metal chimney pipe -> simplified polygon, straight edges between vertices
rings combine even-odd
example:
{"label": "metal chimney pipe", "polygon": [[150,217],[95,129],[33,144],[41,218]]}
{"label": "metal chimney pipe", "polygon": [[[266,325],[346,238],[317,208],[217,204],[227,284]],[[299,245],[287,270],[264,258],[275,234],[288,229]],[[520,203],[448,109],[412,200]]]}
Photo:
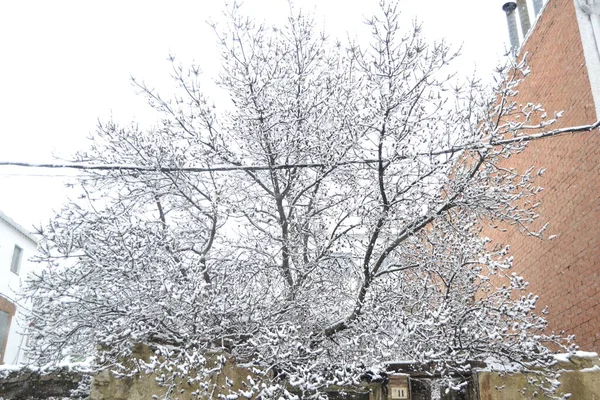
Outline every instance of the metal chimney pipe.
{"label": "metal chimney pipe", "polygon": [[514,2],[507,2],[501,7],[506,14],[509,33],[510,40],[511,44],[511,50],[514,54],[519,47],[519,41],[515,11],[516,7],[517,9],[517,4]]}
{"label": "metal chimney pipe", "polygon": [[543,0],[533,0],[534,13],[536,17],[538,16],[543,6]]}
{"label": "metal chimney pipe", "polygon": [[529,17],[528,8],[526,0],[517,0],[518,11],[520,20],[523,38],[525,38],[531,27],[530,19]]}

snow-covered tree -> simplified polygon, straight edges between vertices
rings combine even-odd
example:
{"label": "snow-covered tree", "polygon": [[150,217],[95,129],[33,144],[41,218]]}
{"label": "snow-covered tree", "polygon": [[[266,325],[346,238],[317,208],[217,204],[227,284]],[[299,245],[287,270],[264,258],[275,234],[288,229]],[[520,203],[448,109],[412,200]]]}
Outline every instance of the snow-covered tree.
{"label": "snow-covered tree", "polygon": [[[499,168],[499,161],[523,150],[528,140],[555,135],[567,130],[548,130],[552,122],[534,123],[544,110],[532,104],[519,109],[512,99],[523,70],[518,67],[505,71],[493,92],[474,80],[462,84],[444,71],[455,56],[445,43],[426,44],[417,26],[402,30],[397,5],[383,4],[379,14],[367,22],[372,33],[369,44],[335,42],[316,30],[312,18],[296,11],[282,27],[269,27],[242,17],[237,6],[232,7],[228,26],[215,27],[224,64],[217,83],[230,95],[231,104],[219,105],[202,89],[200,68],[174,65],[175,94],[168,98],[134,80],[161,118],[150,131],[109,122],[99,125],[89,151],[78,154],[77,162],[90,167],[80,181],[81,197],[67,205],[41,233],[46,269],[29,283],[28,295],[35,299],[35,325],[40,362],[70,354],[98,353],[98,364],[115,367],[139,343],[151,344],[159,355],[150,369],[170,364],[180,376],[193,367],[202,375],[207,349],[224,348],[240,361],[283,380],[309,395],[326,384],[356,382],[362,372],[394,360],[410,360],[431,365],[444,374],[463,368],[467,360],[494,360],[494,365],[533,367],[551,363],[549,346],[561,346],[562,338],[544,333],[546,323],[522,278],[511,274],[509,250],[481,237],[480,225],[517,225],[527,234],[541,235],[530,228],[535,220],[535,172]],[[273,387],[253,387],[254,392],[273,393]]]}

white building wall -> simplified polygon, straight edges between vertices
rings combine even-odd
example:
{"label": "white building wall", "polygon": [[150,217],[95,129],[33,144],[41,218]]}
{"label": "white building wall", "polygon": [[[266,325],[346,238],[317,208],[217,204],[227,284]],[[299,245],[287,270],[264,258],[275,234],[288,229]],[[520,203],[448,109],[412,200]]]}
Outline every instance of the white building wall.
{"label": "white building wall", "polygon": [[[26,276],[33,271],[36,266],[30,259],[37,254],[37,244],[34,237],[4,214],[0,212],[0,295],[15,305],[17,310],[11,320],[4,359],[4,364],[18,364],[27,362],[27,357],[25,349],[26,341],[26,320],[28,305],[18,301],[18,291]],[[18,275],[11,271],[11,264],[15,245],[19,246],[22,250],[20,267]]]}

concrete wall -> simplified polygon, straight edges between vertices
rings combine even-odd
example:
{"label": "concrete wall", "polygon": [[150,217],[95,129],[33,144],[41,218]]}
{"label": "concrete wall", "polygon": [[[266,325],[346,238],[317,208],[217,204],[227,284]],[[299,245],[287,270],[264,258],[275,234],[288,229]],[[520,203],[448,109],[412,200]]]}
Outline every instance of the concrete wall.
{"label": "concrete wall", "polygon": [[[223,399],[227,398],[256,399],[259,395],[251,391],[250,378],[254,382],[260,384],[262,379],[249,368],[237,365],[235,358],[224,353],[213,353],[207,356],[207,367],[214,371],[206,381],[189,383],[189,378],[195,378],[193,370],[184,378],[175,380],[171,386],[162,386],[156,383],[157,373],[147,374],[142,373],[134,377],[122,378],[117,378],[110,371],[105,370],[95,375],[91,387],[90,400],[137,400],[157,398],[167,398],[172,400]],[[329,387],[326,391],[331,399],[360,400],[388,400],[387,396],[379,383],[368,384],[363,382],[359,387]],[[126,362],[130,367],[136,363],[135,359],[139,359],[149,362],[153,353],[148,346],[139,344],[134,350],[133,358]],[[198,397],[193,394],[200,388],[200,384],[204,384],[208,390]],[[239,391],[244,391],[246,396],[236,397]],[[220,357],[225,357],[225,363],[216,361]]]}
{"label": "concrete wall", "polygon": [[[571,394],[570,399],[577,400],[600,400],[600,360],[596,359],[572,357],[571,362],[559,363],[555,368],[565,370],[559,378],[560,384],[558,395]],[[528,379],[536,379],[536,376],[524,374],[504,375],[494,372],[478,372],[476,377],[479,396],[479,400],[522,400],[534,398],[543,398],[538,387],[531,385]]]}
{"label": "concrete wall", "polygon": [[[157,374],[146,374],[142,373],[134,377],[126,378],[116,378],[109,370],[104,370],[95,376],[92,385],[90,400],[141,400],[152,399],[154,395],[160,398],[166,398],[184,400],[210,399],[225,398],[220,396],[230,395],[239,390],[248,390],[248,376],[259,382],[259,378],[248,369],[237,365],[234,357],[228,357],[222,368],[216,368],[209,380],[202,382],[208,385],[208,395],[197,397],[192,394],[199,389],[199,382],[188,383],[189,378],[195,377],[193,372],[184,378],[175,380],[171,386],[160,386],[156,381]],[[133,357],[148,362],[153,353],[147,346],[137,345]],[[222,354],[212,354],[208,359],[207,364],[217,367],[217,358]],[[256,395],[245,398],[254,399]]]}
{"label": "concrete wall", "polygon": [[[24,320],[27,314],[27,305],[17,302],[17,293],[23,280],[37,266],[29,259],[37,254],[37,244],[32,237],[24,229],[2,213],[0,213],[0,309],[5,311],[11,308],[16,311],[10,320],[9,336],[6,345],[3,360],[0,355],[0,364],[17,364],[27,362],[26,354],[23,348],[26,343],[26,338],[24,334],[26,330],[26,324]],[[15,244],[23,249],[20,269],[18,275],[11,271],[11,265]]]}
{"label": "concrete wall", "polygon": [[[543,242],[536,238],[525,237],[513,228],[506,233],[488,230],[484,234],[499,242],[509,244],[515,259],[515,271],[530,282],[530,290],[540,296],[539,307],[549,306],[549,331],[565,330],[567,334],[575,334],[577,343],[585,350],[600,351],[600,176],[600,132],[568,135],[532,142],[522,154],[510,158],[503,164],[523,172],[532,165],[546,168],[546,173],[536,182],[545,189],[538,197],[542,204],[538,211],[540,216],[538,228],[550,221],[549,234],[558,235],[554,240]],[[564,116],[555,127],[575,126],[594,123],[597,118],[573,0],[549,0],[519,55],[527,54],[531,73],[520,86],[518,101],[524,105],[528,102],[541,103],[551,119],[556,111],[564,111]]]}
{"label": "concrete wall", "polygon": [[[234,358],[228,357],[222,368],[215,370],[208,380],[204,381],[209,389],[207,394],[197,397],[192,394],[200,387],[198,381],[188,385],[187,379],[176,380],[174,385],[168,387],[160,386],[156,383],[156,374],[117,379],[107,370],[96,375],[93,380],[90,400],[136,400],[156,398],[167,398],[173,400],[212,399],[225,398],[230,395],[233,399],[237,390],[248,390],[248,376],[260,383],[259,378],[248,369],[236,365]],[[531,379],[541,379],[533,374],[516,374],[506,375],[488,371],[476,371],[466,393],[438,396],[442,392],[432,379],[411,379],[411,398],[425,400],[437,399],[522,400],[537,398],[544,398],[540,389],[530,383]],[[571,400],[600,400],[600,360],[595,353],[581,354],[563,358],[553,367],[553,371],[561,371],[559,391],[556,395],[571,394]],[[329,387],[326,391],[330,399],[363,400],[390,400],[390,394],[381,383],[368,384],[363,382],[359,387]],[[148,360],[152,353],[147,346],[140,345],[134,357]],[[215,359],[223,354],[214,354],[209,364],[217,365]],[[255,393],[238,398],[257,399]],[[420,392],[417,383],[422,383]]]}

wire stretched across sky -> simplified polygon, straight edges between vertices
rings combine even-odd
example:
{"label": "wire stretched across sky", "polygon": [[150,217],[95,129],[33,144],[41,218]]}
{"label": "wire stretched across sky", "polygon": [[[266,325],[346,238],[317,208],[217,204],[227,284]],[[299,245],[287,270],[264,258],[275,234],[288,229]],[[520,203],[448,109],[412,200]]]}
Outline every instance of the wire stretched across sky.
{"label": "wire stretched across sky", "polygon": [[[200,173],[245,171],[249,172],[306,168],[325,168],[335,166],[358,165],[370,165],[389,162],[389,160],[366,159],[364,160],[344,160],[333,163],[304,163],[269,165],[217,165],[204,167],[196,166],[183,167],[177,166],[150,166],[110,164],[64,163],[39,163],[8,161],[0,161],[0,166],[35,168],[89,170],[108,171],[112,170],[146,172],[185,172]],[[541,133],[505,139],[498,139],[488,138],[475,143],[461,145],[435,151],[417,153],[410,155],[399,155],[398,160],[426,156],[435,156],[447,154],[454,154],[466,150],[477,150],[492,146],[532,141],[551,137],[567,133],[571,133],[592,131],[600,127],[600,120],[593,124],[557,129]],[[531,127],[520,127],[525,130]]]}

